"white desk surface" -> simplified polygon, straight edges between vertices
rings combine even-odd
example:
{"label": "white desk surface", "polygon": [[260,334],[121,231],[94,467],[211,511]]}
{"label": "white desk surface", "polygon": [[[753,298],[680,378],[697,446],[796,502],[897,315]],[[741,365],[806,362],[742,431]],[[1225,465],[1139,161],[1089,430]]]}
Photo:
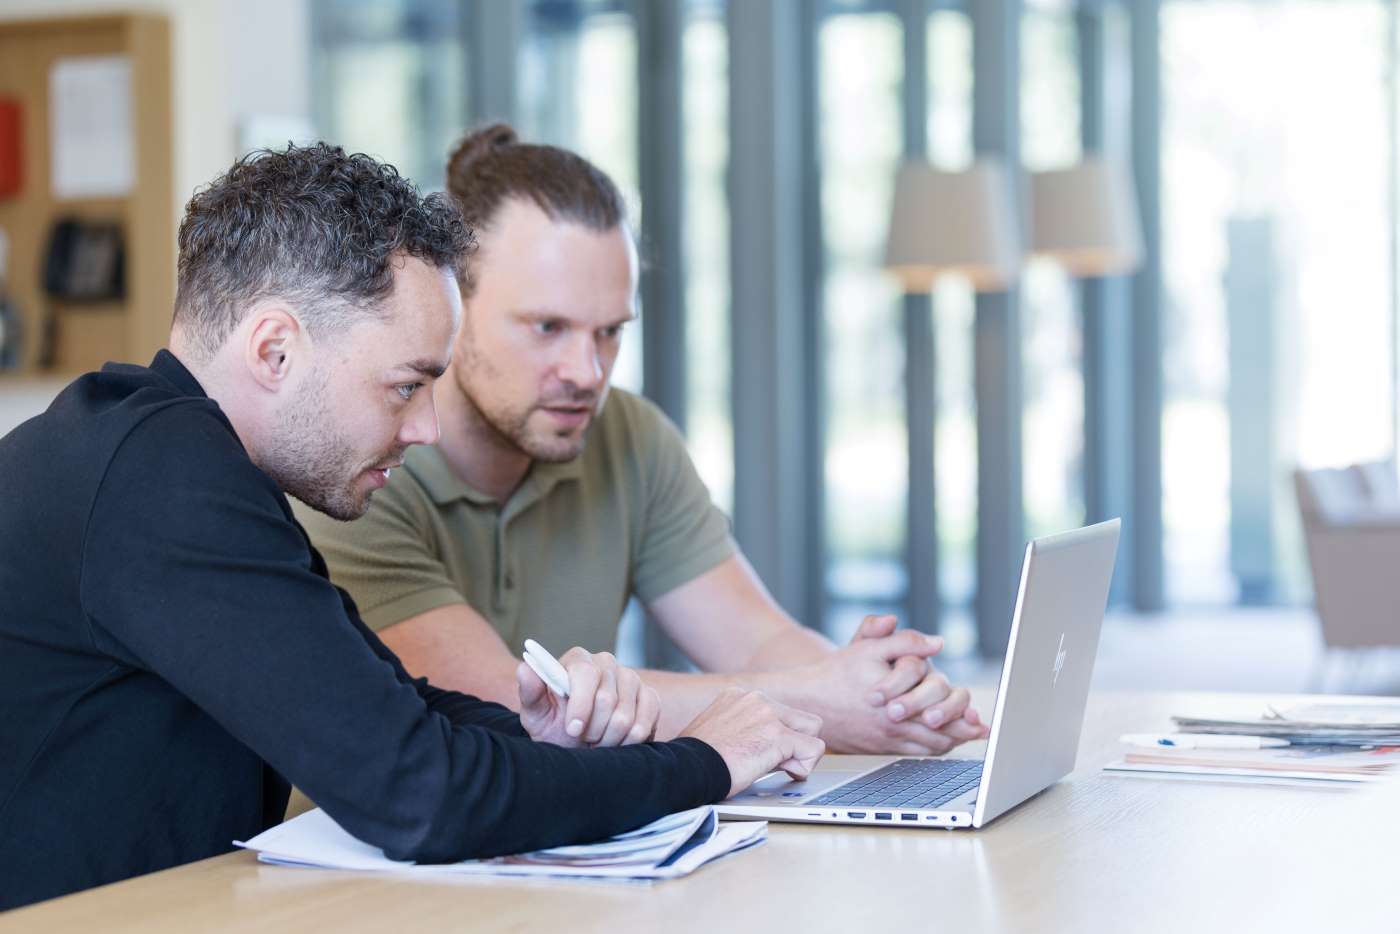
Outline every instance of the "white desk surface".
{"label": "white desk surface", "polygon": [[1393,903],[1400,827],[1400,785],[1334,790],[1111,776],[1099,767],[1118,756],[1121,733],[1168,729],[1168,715],[1238,707],[1254,711],[1278,696],[1182,694],[1098,694],[1092,699],[1076,771],[1070,777],[980,831],[773,825],[767,844],[685,878],[652,886],[474,880],[430,881],[262,865],[242,851],[0,915],[0,931],[257,931],[360,930],[615,931],[959,931],[1400,931],[1400,909]]}

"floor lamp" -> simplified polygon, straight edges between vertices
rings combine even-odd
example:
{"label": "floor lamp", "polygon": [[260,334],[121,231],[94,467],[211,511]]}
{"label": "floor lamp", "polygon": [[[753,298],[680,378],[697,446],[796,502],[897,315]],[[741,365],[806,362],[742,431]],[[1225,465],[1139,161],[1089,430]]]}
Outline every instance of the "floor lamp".
{"label": "floor lamp", "polygon": [[931,291],[939,280],[950,275],[968,280],[975,291],[1001,291],[1012,286],[1024,258],[1006,170],[998,160],[985,159],[960,172],[941,171],[923,162],[906,162],[897,174],[884,267],[897,279],[904,293],[906,346],[905,386],[908,447],[908,476],[906,565],[908,574],[907,618],[910,626],[928,632],[938,632],[939,605],[937,531],[935,511],[934,444],[936,406]]}
{"label": "floor lamp", "polygon": [[[1131,317],[1124,313],[1124,302],[1114,300],[1114,287],[1107,278],[1134,272],[1142,262],[1143,244],[1134,191],[1124,167],[1090,154],[1078,165],[1066,169],[1034,173],[1031,177],[1031,253],[1057,261],[1071,276],[1082,280],[1081,303],[1083,309],[1084,465],[1086,520],[1092,522],[1131,512],[1131,466],[1127,450],[1121,447],[1132,430]],[[1120,567],[1130,566],[1132,562],[1120,559]]]}

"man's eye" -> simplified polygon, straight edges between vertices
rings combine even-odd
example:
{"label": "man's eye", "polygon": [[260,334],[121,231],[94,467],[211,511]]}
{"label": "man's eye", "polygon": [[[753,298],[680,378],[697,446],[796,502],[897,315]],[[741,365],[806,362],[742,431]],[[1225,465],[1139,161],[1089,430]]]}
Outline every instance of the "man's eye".
{"label": "man's eye", "polygon": [[403,401],[409,401],[417,390],[422,387],[422,383],[413,383],[409,384],[402,384],[394,387],[396,392],[400,395]]}
{"label": "man's eye", "polygon": [[623,330],[623,326],[619,324],[603,328],[600,332],[602,338],[610,340],[618,338]]}
{"label": "man's eye", "polygon": [[557,333],[561,330],[561,326],[559,322],[551,320],[538,321],[535,326],[537,332],[543,335],[548,335]]}

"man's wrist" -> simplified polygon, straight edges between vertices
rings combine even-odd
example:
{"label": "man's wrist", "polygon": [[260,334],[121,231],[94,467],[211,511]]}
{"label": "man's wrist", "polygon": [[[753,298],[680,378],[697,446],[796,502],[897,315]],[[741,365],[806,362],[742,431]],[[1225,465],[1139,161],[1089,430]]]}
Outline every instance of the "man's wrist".
{"label": "man's wrist", "polygon": [[821,691],[820,678],[813,666],[804,665],[775,671],[742,673],[739,677],[740,682],[738,686],[759,691],[774,700],[787,706],[822,715],[827,705]]}

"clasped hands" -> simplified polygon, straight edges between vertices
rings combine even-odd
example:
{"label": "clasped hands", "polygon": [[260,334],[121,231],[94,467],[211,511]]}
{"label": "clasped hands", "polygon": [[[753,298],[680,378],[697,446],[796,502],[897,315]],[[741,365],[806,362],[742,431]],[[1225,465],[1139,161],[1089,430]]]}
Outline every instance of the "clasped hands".
{"label": "clasped hands", "polygon": [[[832,751],[851,753],[891,753],[905,755],[940,755],[961,743],[986,737],[989,730],[973,707],[967,689],[954,687],[928,660],[943,648],[943,639],[910,630],[897,630],[894,616],[866,616],[850,643],[815,663],[774,673],[782,688],[774,691],[792,706],[820,717],[820,735]],[[591,653],[576,646],[559,659],[570,677],[570,698],[558,699],[524,663],[517,668],[522,725],[534,739],[569,747],[614,746],[653,740],[661,711],[660,696],[631,669],[620,665],[611,653]]]}
{"label": "clasped hands", "polygon": [[952,687],[945,676],[930,665],[929,659],[943,649],[943,638],[908,630],[898,630],[895,616],[866,616],[849,644],[799,675],[820,688],[809,705],[802,705],[824,718],[823,736],[832,752],[939,756],[963,742],[985,738],[990,730],[970,704],[968,689]]}

